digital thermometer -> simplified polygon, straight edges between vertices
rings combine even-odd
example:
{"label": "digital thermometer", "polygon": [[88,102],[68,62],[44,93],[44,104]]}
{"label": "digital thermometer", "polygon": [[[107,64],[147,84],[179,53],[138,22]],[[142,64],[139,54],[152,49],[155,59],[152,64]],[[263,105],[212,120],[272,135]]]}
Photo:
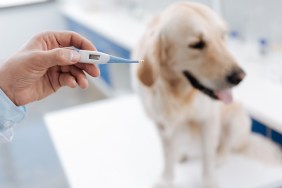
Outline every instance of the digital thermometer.
{"label": "digital thermometer", "polygon": [[114,56],[104,53],[96,51],[94,51],[82,50],[71,47],[67,47],[67,49],[69,49],[77,51],[81,56],[81,58],[79,62],[83,63],[98,64],[118,63],[139,63],[144,61],[142,60],[131,60]]}

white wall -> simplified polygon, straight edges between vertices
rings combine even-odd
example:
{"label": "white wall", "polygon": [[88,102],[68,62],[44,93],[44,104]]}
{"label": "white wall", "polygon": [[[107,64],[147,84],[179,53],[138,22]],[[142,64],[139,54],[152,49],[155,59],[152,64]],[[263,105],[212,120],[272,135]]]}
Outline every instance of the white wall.
{"label": "white wall", "polygon": [[[15,52],[33,35],[38,32],[48,30],[58,30],[65,29],[64,21],[60,14],[58,1],[55,2],[21,7],[4,9],[0,9],[0,60]],[[256,40],[260,37],[267,37],[273,42],[282,42],[282,11],[280,11],[282,4],[282,0],[235,0],[237,1],[229,0],[221,0],[223,3],[223,14],[229,23],[231,29],[240,31],[245,38]],[[211,0],[192,0],[210,5]],[[177,0],[161,0],[167,4]],[[64,0],[68,2],[75,0]],[[159,2],[155,0],[151,2]]]}
{"label": "white wall", "polygon": [[261,37],[267,37],[271,42],[278,43],[282,43],[282,13],[281,9],[282,5],[282,0],[223,0],[223,13],[225,17],[229,23],[232,29],[238,30],[242,33],[243,37],[248,39],[257,40]]}
{"label": "white wall", "polygon": [[59,4],[56,0],[56,2],[46,3],[35,5],[26,6],[3,9],[0,9],[0,25],[1,23],[0,31],[0,61],[10,55],[14,53],[30,38],[35,34],[42,31],[51,30],[60,30],[65,29],[64,22],[59,10]]}
{"label": "white wall", "polygon": [[[220,2],[222,3],[221,7],[223,16],[228,23],[231,30],[235,30],[239,32],[242,37],[247,40],[254,40],[258,41],[259,38],[267,38],[270,42],[275,43],[282,43],[282,13],[281,9],[282,5],[282,0],[183,0],[186,1],[194,1],[198,2],[203,3],[209,6],[213,5],[216,2]],[[144,2],[143,5],[146,9],[161,9],[165,7],[165,5],[178,1],[184,1],[182,0],[126,0],[129,1],[137,1]]]}

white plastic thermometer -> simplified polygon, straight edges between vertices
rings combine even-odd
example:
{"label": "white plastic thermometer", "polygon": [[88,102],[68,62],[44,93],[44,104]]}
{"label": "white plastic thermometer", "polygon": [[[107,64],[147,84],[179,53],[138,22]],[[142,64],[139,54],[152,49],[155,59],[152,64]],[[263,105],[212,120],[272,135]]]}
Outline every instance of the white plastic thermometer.
{"label": "white plastic thermometer", "polygon": [[79,62],[83,63],[98,64],[118,63],[139,63],[144,61],[142,60],[131,60],[118,57],[114,56],[104,53],[96,51],[81,50],[76,48],[71,47],[67,47],[67,49],[75,50],[76,51],[81,54],[81,58]]}

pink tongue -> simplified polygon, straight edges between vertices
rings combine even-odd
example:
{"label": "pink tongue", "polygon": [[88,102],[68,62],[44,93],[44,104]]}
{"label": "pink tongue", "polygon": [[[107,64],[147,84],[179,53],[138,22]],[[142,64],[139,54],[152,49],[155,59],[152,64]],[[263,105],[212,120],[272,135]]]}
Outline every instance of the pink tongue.
{"label": "pink tongue", "polygon": [[228,90],[215,91],[215,95],[219,98],[218,99],[222,101],[226,104],[230,104],[233,100],[232,94],[230,89],[226,89]]}

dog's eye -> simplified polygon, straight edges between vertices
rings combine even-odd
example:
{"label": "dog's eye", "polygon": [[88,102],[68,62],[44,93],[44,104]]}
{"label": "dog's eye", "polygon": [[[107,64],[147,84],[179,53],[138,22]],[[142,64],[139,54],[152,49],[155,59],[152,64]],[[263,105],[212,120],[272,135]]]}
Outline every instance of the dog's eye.
{"label": "dog's eye", "polygon": [[189,45],[190,48],[196,49],[200,50],[205,48],[206,45],[204,41],[200,40],[202,41],[199,41],[195,43]]}

